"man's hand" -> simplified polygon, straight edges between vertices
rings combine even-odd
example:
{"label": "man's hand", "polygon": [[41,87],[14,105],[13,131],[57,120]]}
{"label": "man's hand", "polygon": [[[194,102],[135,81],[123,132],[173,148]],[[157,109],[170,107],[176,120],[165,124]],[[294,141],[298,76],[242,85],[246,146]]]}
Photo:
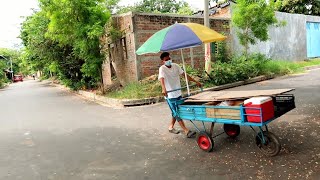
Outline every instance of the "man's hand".
{"label": "man's hand", "polygon": [[162,94],[166,97],[167,97],[167,91],[166,90],[162,90]]}

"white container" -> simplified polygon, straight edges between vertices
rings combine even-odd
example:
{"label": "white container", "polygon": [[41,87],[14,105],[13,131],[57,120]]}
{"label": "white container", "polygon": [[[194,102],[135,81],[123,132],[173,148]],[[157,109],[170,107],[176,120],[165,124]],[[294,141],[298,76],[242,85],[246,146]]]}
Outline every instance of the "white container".
{"label": "white container", "polygon": [[244,101],[244,105],[251,103],[253,104],[251,105],[260,105],[266,103],[264,102],[272,101],[272,98],[270,97],[253,97]]}

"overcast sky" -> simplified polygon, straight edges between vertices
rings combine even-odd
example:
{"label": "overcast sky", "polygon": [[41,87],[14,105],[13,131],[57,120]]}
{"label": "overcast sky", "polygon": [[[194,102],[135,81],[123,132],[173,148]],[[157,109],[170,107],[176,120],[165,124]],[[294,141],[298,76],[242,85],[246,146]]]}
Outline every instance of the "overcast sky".
{"label": "overcast sky", "polygon": [[[32,9],[33,9],[38,7],[38,0],[0,0],[0,8],[1,6],[0,15],[0,48],[13,48],[21,43],[21,41],[18,37],[20,33],[20,29],[21,25],[20,24],[24,21],[24,17],[28,16],[32,14]],[[203,0],[183,0],[189,3],[192,8],[196,9],[203,9]],[[121,0],[119,5],[132,5],[137,2],[141,0]]]}

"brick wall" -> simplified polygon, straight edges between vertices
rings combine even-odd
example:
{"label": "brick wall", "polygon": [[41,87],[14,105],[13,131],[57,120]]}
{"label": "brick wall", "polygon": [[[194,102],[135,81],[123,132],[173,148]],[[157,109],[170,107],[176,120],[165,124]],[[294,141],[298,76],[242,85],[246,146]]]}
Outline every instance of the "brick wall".
{"label": "brick wall", "polygon": [[[137,49],[152,35],[156,32],[173,24],[177,22],[180,23],[192,22],[195,23],[203,24],[203,18],[192,17],[186,16],[179,16],[159,14],[133,14],[133,18],[134,30],[136,41],[136,45]],[[140,80],[148,76],[158,73],[158,70],[161,65],[161,61],[159,57],[160,53],[156,54],[152,54],[144,55],[137,56],[137,62],[138,76]],[[191,50],[193,55],[194,68],[204,68],[204,46],[200,46],[195,48],[189,49],[184,49],[183,52],[184,57],[187,64],[191,65]],[[210,24],[211,28],[218,32],[223,33],[228,36],[230,33],[229,25],[230,21],[229,19],[210,18]],[[182,63],[181,58],[181,54],[179,50],[170,52],[172,60],[177,63]]]}
{"label": "brick wall", "polygon": [[[123,32],[123,38],[122,43],[120,40],[116,42],[111,43],[107,41],[108,36],[106,31],[106,36],[102,38],[103,47],[103,51],[108,52],[113,52],[113,54],[109,56],[109,54],[107,53],[105,61],[103,64],[103,76],[104,86],[112,85],[111,76],[112,75],[110,66],[112,66],[116,72],[117,79],[119,80],[122,85],[126,85],[130,82],[138,80],[137,75],[136,61],[135,48],[135,42],[133,29],[132,18],[132,13],[128,13],[126,14],[112,17],[112,22],[117,28]],[[111,50],[106,50],[109,48]],[[122,45],[125,43],[125,46]]]}
{"label": "brick wall", "polygon": [[[186,22],[191,22],[203,24],[203,18],[184,16],[179,16],[159,14],[128,13],[127,13],[122,15],[113,16],[113,22],[124,32],[124,36],[126,40],[127,58],[123,59],[113,58],[118,60],[113,60],[107,57],[104,66],[104,71],[111,71],[108,67],[111,62],[117,72],[118,78],[123,85],[131,81],[136,81],[157,73],[160,66],[161,66],[160,53],[156,54],[136,55],[135,50],[139,48],[146,40],[156,32],[177,22],[181,23]],[[186,63],[190,65],[191,63],[191,52],[193,55],[194,68],[204,68],[204,46],[201,46],[190,49],[184,49],[183,53]],[[228,19],[210,18],[210,24],[211,28],[218,32],[223,33],[228,36],[230,33],[229,26],[230,20]],[[182,64],[180,51],[171,51],[171,56],[174,62]],[[111,72],[104,72],[104,82],[112,82],[107,78],[111,79]],[[103,47],[108,47],[106,41],[103,41]]]}

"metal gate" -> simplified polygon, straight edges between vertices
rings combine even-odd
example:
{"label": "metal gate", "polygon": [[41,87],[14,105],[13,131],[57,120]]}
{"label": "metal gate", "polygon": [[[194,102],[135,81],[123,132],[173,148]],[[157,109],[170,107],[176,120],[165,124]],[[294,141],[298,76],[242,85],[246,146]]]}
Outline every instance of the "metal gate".
{"label": "metal gate", "polygon": [[320,57],[320,23],[314,22],[307,22],[306,27],[307,25],[307,57],[309,58],[316,57]]}

